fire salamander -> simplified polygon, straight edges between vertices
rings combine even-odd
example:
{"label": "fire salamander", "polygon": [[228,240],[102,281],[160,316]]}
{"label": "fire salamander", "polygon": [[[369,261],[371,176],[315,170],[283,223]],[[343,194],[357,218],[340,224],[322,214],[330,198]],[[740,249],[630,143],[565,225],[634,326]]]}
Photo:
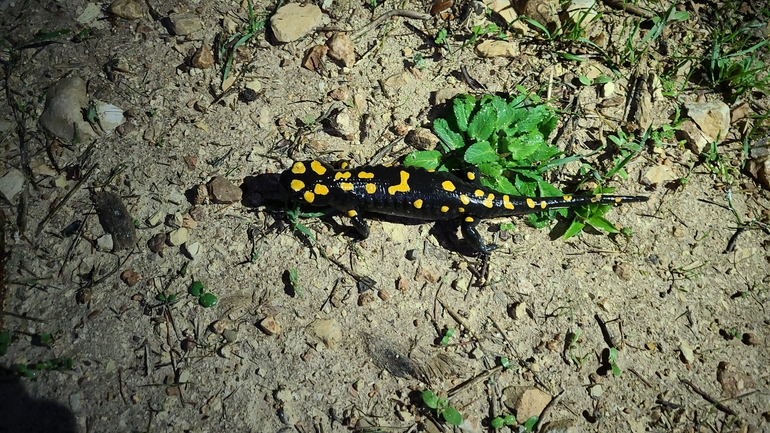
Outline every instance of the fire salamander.
{"label": "fire salamander", "polygon": [[304,203],[315,206],[329,206],[344,212],[360,235],[365,239],[369,234],[369,228],[360,212],[368,212],[426,220],[461,219],[461,231],[465,239],[475,250],[485,254],[492,251],[493,246],[487,246],[476,229],[479,219],[518,215],[541,211],[546,209],[575,207],[588,204],[615,204],[648,201],[648,196],[611,196],[607,195],[542,197],[521,197],[508,195],[492,190],[481,185],[475,172],[469,170],[464,179],[451,173],[429,171],[425,169],[401,166],[366,166],[348,169],[347,163],[341,163],[338,169],[325,162],[312,160],[301,162],[296,162],[280,175],[280,184],[288,194],[290,201]]}

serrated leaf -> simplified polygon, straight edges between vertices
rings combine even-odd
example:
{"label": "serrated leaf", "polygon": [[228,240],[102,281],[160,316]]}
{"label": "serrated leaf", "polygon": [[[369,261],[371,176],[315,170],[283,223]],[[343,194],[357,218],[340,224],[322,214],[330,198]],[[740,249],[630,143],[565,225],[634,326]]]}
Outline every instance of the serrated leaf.
{"label": "serrated leaf", "polygon": [[543,137],[538,132],[533,134],[528,134],[524,136],[517,137],[509,142],[507,148],[508,152],[510,152],[510,159],[517,161],[521,161],[536,152],[541,147],[545,145]]}
{"label": "serrated leaf", "polygon": [[462,416],[459,411],[451,407],[447,407],[442,413],[442,417],[450,424],[457,426],[461,425],[463,421]]}
{"label": "serrated leaf", "polygon": [[477,166],[479,170],[482,174],[488,178],[496,178],[502,175],[503,167],[501,166],[496,162],[479,164]]}
{"label": "serrated leaf", "polygon": [[587,219],[586,223],[593,227],[601,229],[609,233],[619,233],[619,230],[607,219],[600,215],[594,215]]}
{"label": "serrated leaf", "polygon": [[585,224],[576,219],[572,221],[572,222],[562,236],[563,239],[568,239],[576,235],[582,231],[585,226]]}
{"label": "serrated leaf", "polygon": [[449,150],[459,149],[465,147],[465,143],[463,137],[458,133],[454,131],[450,128],[446,119],[439,118],[433,121],[433,129],[436,134],[442,141]]}
{"label": "serrated leaf", "polygon": [[494,130],[496,125],[496,110],[494,106],[490,104],[485,104],[474,114],[468,126],[467,132],[470,138],[478,141],[487,140]]}
{"label": "serrated leaf", "polygon": [[474,165],[484,163],[496,161],[499,157],[487,141],[481,141],[472,145],[465,150],[464,160],[469,163]]}
{"label": "serrated leaf", "polygon": [[428,169],[434,169],[438,168],[441,162],[442,152],[435,150],[427,150],[425,151],[418,151],[410,153],[404,160],[404,165],[408,167],[418,167]]}
{"label": "serrated leaf", "polygon": [[477,102],[476,98],[470,95],[460,95],[453,99],[453,112],[459,129],[463,132],[467,131],[471,115],[476,106]]}

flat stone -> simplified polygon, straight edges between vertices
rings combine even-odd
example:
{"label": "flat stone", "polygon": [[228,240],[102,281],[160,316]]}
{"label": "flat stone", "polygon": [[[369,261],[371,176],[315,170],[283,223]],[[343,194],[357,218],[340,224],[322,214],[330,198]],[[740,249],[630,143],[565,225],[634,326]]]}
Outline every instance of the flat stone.
{"label": "flat stone", "polygon": [[214,56],[208,46],[203,45],[196,51],[191,59],[191,63],[193,67],[200,69],[205,69],[211,67],[215,62]]}
{"label": "flat stone", "polygon": [[513,23],[518,17],[510,1],[511,0],[487,0],[485,3],[487,7],[491,10],[496,13],[502,18],[509,24]]}
{"label": "flat stone", "polygon": [[681,342],[679,347],[681,355],[682,360],[687,364],[692,364],[695,360],[695,356],[693,351],[686,342]]}
{"label": "flat stone", "polygon": [[561,10],[557,0],[523,0],[517,3],[517,10],[523,15],[533,19],[552,32],[561,26],[557,11]]}
{"label": "flat stone", "polygon": [[276,39],[281,43],[285,43],[297,40],[309,32],[314,27],[320,23],[322,18],[322,13],[320,8],[313,4],[308,4],[303,6],[298,3],[290,3],[278,9],[271,19],[271,28]]}
{"label": "flat stone", "polygon": [[62,79],[48,90],[45,107],[39,121],[42,127],[48,132],[66,141],[73,141],[77,135],[81,142],[98,138],[90,124],[83,120],[83,110],[87,108],[89,104],[86,89],[86,83],[82,78],[75,76]]}
{"label": "flat stone", "polygon": [[519,56],[517,45],[507,41],[495,40],[486,40],[479,44],[475,48],[477,55],[487,58],[498,57],[507,57],[511,58]]}
{"label": "flat stone", "polygon": [[108,13],[127,20],[136,20],[142,18],[144,14],[141,4],[137,1],[133,0],[115,0],[108,8]]}
{"label": "flat stone", "polygon": [[317,320],[311,324],[311,329],[315,336],[321,339],[326,346],[331,349],[335,349],[337,342],[342,338],[341,326],[333,319],[326,319],[324,320]]}
{"label": "flat stone", "polygon": [[168,237],[168,241],[171,245],[176,246],[182,245],[187,241],[189,237],[189,230],[183,227],[178,228],[169,233]]}
{"label": "flat stone", "polygon": [[130,287],[134,287],[141,277],[137,272],[132,269],[127,269],[121,273],[120,277],[122,281]]}
{"label": "flat stone", "polygon": [[0,191],[7,201],[12,202],[13,198],[22,190],[24,183],[24,174],[18,170],[12,168],[9,172],[4,175],[0,180]]}
{"label": "flat stone", "polygon": [[678,140],[685,140],[688,148],[697,155],[704,151],[710,142],[704,134],[692,120],[685,120],[680,126],[679,130],[675,133]]}
{"label": "flat stone", "polygon": [[281,326],[278,324],[273,316],[266,316],[261,322],[260,320],[259,326],[266,334],[271,336],[279,334],[282,330]]}
{"label": "flat stone", "polygon": [[199,16],[189,13],[175,13],[168,16],[170,28],[174,35],[181,36],[187,36],[203,28]]}
{"label": "flat stone", "polygon": [[767,190],[770,190],[770,156],[761,158],[749,160],[746,167],[748,172]]}
{"label": "flat stone", "polygon": [[540,416],[542,412],[551,400],[551,396],[547,393],[537,388],[531,387],[513,386],[505,389],[503,392],[506,398],[505,405],[514,412],[518,420],[525,421],[533,416]]}
{"label": "flat stone", "polygon": [[720,143],[725,140],[729,132],[730,122],[730,113],[729,106],[721,101],[702,102],[692,102],[683,104],[687,111],[687,116],[694,121],[705,136],[708,142],[716,141]]}
{"label": "flat stone", "polygon": [[194,260],[198,258],[202,252],[202,246],[198,241],[193,243],[187,244],[184,245],[184,253],[189,259]]}
{"label": "flat stone", "polygon": [[98,100],[94,100],[94,104],[99,122],[99,126],[105,134],[110,134],[125,121],[124,112],[122,109],[114,105]]}
{"label": "flat stone", "polygon": [[219,204],[228,204],[240,201],[242,197],[242,190],[225,178],[220,176],[216,176],[208,183],[208,191],[212,202]]}
{"label": "flat stone", "polygon": [[718,364],[717,373],[717,380],[720,384],[722,388],[722,396],[729,398],[733,398],[745,393],[749,390],[755,388],[756,385],[753,379],[748,375],[738,370],[739,368],[727,362],[723,361]]}

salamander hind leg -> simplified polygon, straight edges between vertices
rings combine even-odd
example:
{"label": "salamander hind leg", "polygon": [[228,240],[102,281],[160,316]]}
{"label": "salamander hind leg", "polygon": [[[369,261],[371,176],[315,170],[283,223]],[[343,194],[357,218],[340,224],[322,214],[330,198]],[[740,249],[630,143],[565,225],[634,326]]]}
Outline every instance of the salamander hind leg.
{"label": "salamander hind leg", "polygon": [[345,212],[350,219],[351,223],[356,230],[363,239],[369,238],[370,231],[369,227],[363,217],[359,214],[357,210],[352,209]]}
{"label": "salamander hind leg", "polygon": [[475,250],[484,254],[489,254],[498,247],[495,245],[486,245],[480,234],[478,232],[476,228],[478,220],[472,217],[466,217],[461,224],[461,231],[466,242]]}

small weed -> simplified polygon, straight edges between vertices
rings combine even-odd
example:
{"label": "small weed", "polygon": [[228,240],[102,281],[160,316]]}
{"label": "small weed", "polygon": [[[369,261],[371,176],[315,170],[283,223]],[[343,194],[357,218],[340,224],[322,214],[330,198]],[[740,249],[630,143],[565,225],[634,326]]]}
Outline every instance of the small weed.
{"label": "small weed", "polygon": [[415,53],[413,56],[412,61],[414,65],[417,69],[423,71],[426,67],[426,63],[421,53]]}
{"label": "small weed", "polygon": [[448,44],[447,38],[448,30],[444,28],[439,31],[434,41],[436,45]]}
{"label": "small weed", "polygon": [[569,342],[567,345],[568,351],[570,358],[575,365],[580,369],[582,368],[584,362],[588,356],[587,354],[583,356],[581,348],[578,342],[581,331],[578,327],[577,330],[568,334]]}
{"label": "small weed", "polygon": [[717,142],[714,141],[709,144],[708,150],[702,154],[703,161],[710,172],[720,178],[722,182],[729,185],[732,184],[733,179],[738,176],[737,168],[730,165],[719,152]]}
{"label": "small weed", "polygon": [[[689,13],[686,11],[677,11],[673,3],[670,8],[661,15],[657,15],[652,18],[653,26],[641,39],[638,43],[635,41],[641,32],[641,20],[635,21],[632,26],[627,28],[628,36],[620,51],[617,55],[616,64],[625,65],[634,65],[641,59],[660,36],[667,25],[679,21],[683,22],[689,20]],[[622,33],[626,32],[625,24]]]}
{"label": "small weed", "polygon": [[291,268],[288,272],[288,279],[291,286],[294,292],[300,298],[304,296],[304,290],[299,282],[299,277],[298,272],[296,268]]}
{"label": "small weed", "polygon": [[517,422],[515,416],[511,414],[503,416],[499,416],[491,420],[491,426],[495,429],[499,429],[505,426],[514,426]]}
{"label": "small weed", "polygon": [[249,20],[244,31],[233,34],[220,48],[219,57],[227,59],[223,68],[223,74],[222,81],[224,82],[228,77],[232,67],[235,51],[241,46],[257,35],[264,28],[267,21],[267,17],[259,18],[255,12],[253,7],[252,0],[247,0]]}
{"label": "small weed", "polygon": [[36,378],[41,371],[51,371],[55,370],[60,371],[70,370],[73,368],[74,362],[72,358],[54,358],[44,362],[25,364],[15,364],[10,367],[10,371],[20,376],[28,378]]}
{"label": "small weed", "polygon": [[620,376],[621,372],[620,368],[618,367],[616,362],[618,358],[619,354],[617,348],[612,347],[608,349],[608,363],[611,369],[613,376],[618,377]]}
{"label": "small weed", "polygon": [[712,34],[713,44],[708,58],[704,60],[703,64],[709,79],[717,90],[727,93],[729,103],[735,102],[737,98],[746,93],[756,90],[766,92],[770,89],[770,76],[767,72],[765,63],[758,58],[761,48],[769,44],[770,40],[764,39],[752,44],[755,38],[752,34],[752,30],[760,23],[741,26],[737,29],[727,28],[715,29]]}
{"label": "small weed", "polygon": [[206,288],[204,284],[200,281],[195,280],[188,288],[188,293],[192,296],[197,297],[200,305],[205,308],[214,307],[218,302],[218,298],[212,293],[206,292]]}
{"label": "small weed", "polygon": [[437,416],[442,418],[451,425],[459,426],[463,421],[462,415],[457,409],[453,408],[448,405],[448,399],[440,397],[430,389],[423,391],[422,396],[423,402],[430,408],[436,410]]}
{"label": "small weed", "polygon": [[447,328],[445,332],[440,341],[441,346],[445,346],[449,344],[449,340],[451,339],[455,332],[455,328]]}

